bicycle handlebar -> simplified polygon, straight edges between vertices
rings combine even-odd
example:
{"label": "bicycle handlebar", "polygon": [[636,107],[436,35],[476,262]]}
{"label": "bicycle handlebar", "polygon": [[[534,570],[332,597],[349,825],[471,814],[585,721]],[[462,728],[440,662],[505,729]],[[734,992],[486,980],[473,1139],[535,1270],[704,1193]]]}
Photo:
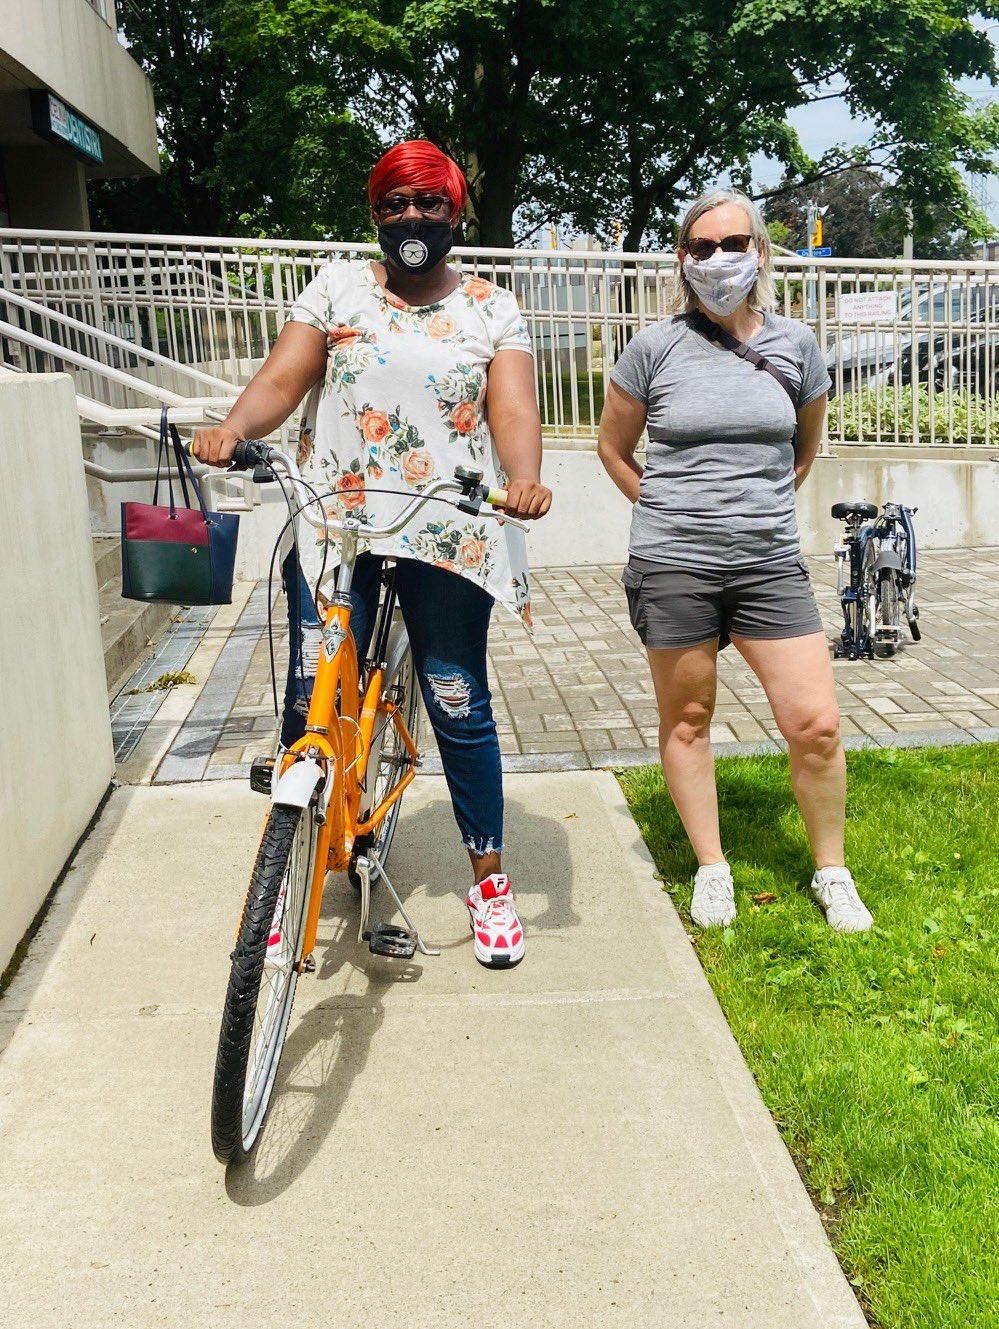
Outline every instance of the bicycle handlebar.
{"label": "bicycle handlebar", "polygon": [[[383,538],[398,532],[424,503],[436,498],[473,515],[483,515],[526,531],[526,525],[517,519],[492,511],[482,513],[480,509],[483,502],[499,508],[508,501],[508,490],[486,487],[481,482],[481,473],[458,467],[453,481],[438,481],[423,492],[415,495],[391,525],[379,528],[363,527],[358,531],[369,538]],[[344,522],[334,519],[323,511],[317,497],[306,489],[296,462],[286,454],[261,440],[240,440],[235,445],[230,470],[246,470],[260,465],[285,470],[294,487],[302,514],[313,527],[343,534],[346,528]],[[445,493],[461,495],[463,502],[454,502],[440,497]],[[186,444],[186,451],[192,456],[193,441]],[[314,516],[311,509],[318,508],[322,516]],[[399,497],[407,497],[403,491],[399,491]],[[472,506],[477,499],[479,506]]]}

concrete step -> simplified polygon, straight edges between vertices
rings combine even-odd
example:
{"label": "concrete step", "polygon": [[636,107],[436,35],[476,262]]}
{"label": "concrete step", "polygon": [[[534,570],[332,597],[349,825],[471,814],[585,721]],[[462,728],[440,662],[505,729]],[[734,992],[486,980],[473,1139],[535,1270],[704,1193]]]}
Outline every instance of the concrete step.
{"label": "concrete step", "polygon": [[113,538],[97,537],[94,541],[94,554],[99,590],[100,621],[108,692],[112,698],[145,656],[176,611],[175,606],[126,600],[121,597],[121,582],[119,541]]}
{"label": "concrete step", "polygon": [[118,538],[111,536],[96,536],[93,540],[93,548],[98,587],[102,587],[116,577],[120,580],[120,542]]}

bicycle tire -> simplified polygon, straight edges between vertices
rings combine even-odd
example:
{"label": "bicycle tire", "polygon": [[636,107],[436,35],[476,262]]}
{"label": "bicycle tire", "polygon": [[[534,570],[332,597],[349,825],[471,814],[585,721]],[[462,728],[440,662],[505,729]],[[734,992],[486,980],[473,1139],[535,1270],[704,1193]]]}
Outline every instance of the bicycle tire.
{"label": "bicycle tire", "polygon": [[[419,696],[411,648],[407,648],[393,677],[386,682],[385,691],[399,693],[394,698],[402,713],[402,719],[415,744],[417,740]],[[394,723],[389,722],[373,779],[373,786],[369,806],[376,807],[384,794],[398,776],[397,760],[401,760],[406,750]],[[375,831],[356,847],[348,871],[348,877],[352,885],[359,890],[361,883],[353,862],[358,853],[374,851],[382,864],[386,864],[396,829],[402,801],[401,797],[394,802]]]}
{"label": "bicycle tire", "polygon": [[[882,571],[878,583],[878,612],[881,625],[895,628],[899,627],[899,596],[894,574]],[[875,649],[884,658],[892,658],[897,652],[897,642],[881,642]]]}
{"label": "bicycle tire", "polygon": [[[214,1076],[211,1118],[212,1148],[218,1160],[227,1165],[238,1164],[248,1158],[259,1141],[269,1110],[295,993],[316,845],[316,825],[313,810],[274,806],[270,811],[254,865],[238,932],[224,1005]],[[268,944],[277,913],[283,884],[293,872],[296,878],[286,886],[280,924],[287,949],[287,960],[274,965],[271,972],[279,975],[278,981],[267,980],[265,1014],[258,1020]],[[248,1077],[256,1071],[249,1087],[254,1095],[247,1104]]]}

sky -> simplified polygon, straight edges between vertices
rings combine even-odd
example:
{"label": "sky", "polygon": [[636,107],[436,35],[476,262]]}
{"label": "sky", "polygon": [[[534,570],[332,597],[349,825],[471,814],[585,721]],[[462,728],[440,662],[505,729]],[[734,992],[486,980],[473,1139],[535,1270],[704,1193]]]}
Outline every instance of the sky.
{"label": "sky", "polygon": [[[825,151],[837,144],[853,146],[867,142],[873,129],[872,121],[854,117],[841,98],[813,106],[800,108],[790,113],[788,119],[798,132],[805,150],[811,156],[817,158]],[[756,186],[770,185],[780,180],[780,165],[760,153],[753,161],[753,179]],[[986,100],[999,99],[999,86],[994,87],[985,80],[967,80],[959,82],[960,89],[974,98]],[[999,176],[986,183],[991,199],[986,211],[999,231]],[[999,53],[999,25],[976,19],[975,26],[989,31],[993,44]]]}

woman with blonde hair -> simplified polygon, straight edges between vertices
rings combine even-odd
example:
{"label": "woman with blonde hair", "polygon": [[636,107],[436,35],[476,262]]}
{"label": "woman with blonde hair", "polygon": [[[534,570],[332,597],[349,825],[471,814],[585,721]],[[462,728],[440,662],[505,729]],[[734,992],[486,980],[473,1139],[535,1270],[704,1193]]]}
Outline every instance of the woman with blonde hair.
{"label": "woman with blonde hair", "polygon": [[[600,426],[599,455],[614,482],[634,505],[624,584],[633,625],[646,647],[660,714],[660,750],[665,780],[699,863],[690,914],[699,926],[726,926],[737,916],[732,875],[721,845],[710,727],[715,702],[717,651],[731,641],[759,678],[788,747],[792,784],[815,859],[811,891],[833,928],[848,932],[867,930],[873,923],[844,862],[845,768],[836,695],[828,649],[799,542],[793,498],[818,453],[830,382],[815,336],[806,325],[775,314],[770,240],[759,210],[744,194],[725,188],[699,198],[684,216],[678,239],[677,314],[636,334],[614,366]],[[644,469],[635,460],[636,445],[647,428],[648,444]]]}

